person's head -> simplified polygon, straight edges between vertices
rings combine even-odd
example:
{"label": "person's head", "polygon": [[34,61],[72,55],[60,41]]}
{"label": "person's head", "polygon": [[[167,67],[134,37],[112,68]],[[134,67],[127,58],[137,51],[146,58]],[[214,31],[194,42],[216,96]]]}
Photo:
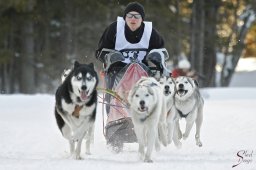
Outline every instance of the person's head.
{"label": "person's head", "polygon": [[182,69],[183,70],[188,70],[192,67],[191,66],[190,62],[186,59],[183,59],[179,61],[178,64],[178,68]]}
{"label": "person's head", "polygon": [[144,19],[145,15],[144,8],[140,3],[136,2],[130,2],[126,7],[124,11],[124,13],[123,17],[127,24],[129,28],[133,31],[137,30],[141,25],[141,24]]}

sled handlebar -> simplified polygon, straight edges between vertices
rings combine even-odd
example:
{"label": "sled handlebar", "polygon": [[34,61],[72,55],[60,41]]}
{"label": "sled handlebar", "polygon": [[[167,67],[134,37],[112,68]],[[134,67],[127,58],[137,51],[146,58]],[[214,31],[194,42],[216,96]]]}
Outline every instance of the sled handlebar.
{"label": "sled handlebar", "polygon": [[148,49],[144,48],[132,48],[130,49],[124,49],[120,50],[120,52],[124,52],[137,51],[135,52],[143,51],[148,52]]}

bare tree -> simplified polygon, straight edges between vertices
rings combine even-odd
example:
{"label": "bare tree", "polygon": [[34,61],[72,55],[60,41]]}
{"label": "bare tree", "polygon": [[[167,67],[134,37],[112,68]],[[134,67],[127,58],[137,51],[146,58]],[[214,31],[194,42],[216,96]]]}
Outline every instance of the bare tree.
{"label": "bare tree", "polygon": [[[224,62],[222,66],[221,77],[221,86],[227,86],[229,85],[233,75],[236,67],[241,56],[245,46],[245,41],[246,35],[249,30],[249,29],[253,22],[255,22],[255,11],[251,6],[247,6],[244,11],[242,15],[238,16],[236,11],[235,13],[234,11],[235,18],[233,28],[234,31],[231,34],[229,39],[228,46],[226,49],[225,55]],[[239,23],[244,23],[241,25],[238,24],[238,21],[242,21]],[[234,40],[234,38],[236,43],[234,44],[233,45]]]}
{"label": "bare tree", "polygon": [[199,74],[203,74],[203,66],[204,44],[204,40],[205,18],[205,14],[204,7],[205,1],[203,0],[197,0],[193,1],[192,11],[191,26],[191,41],[190,45],[191,51],[191,56],[190,61],[193,69],[195,69],[198,73]]}
{"label": "bare tree", "polygon": [[203,82],[202,86],[207,87],[214,87],[215,85],[215,77],[216,53],[217,33],[217,27],[216,29],[217,23],[217,14],[220,4],[220,0],[208,0],[206,1],[205,2],[205,14],[204,41],[204,50],[203,61],[202,70],[201,74],[203,74]]}
{"label": "bare tree", "polygon": [[[20,83],[21,85],[20,92],[25,93],[35,93],[35,64],[34,59],[35,55],[34,50],[34,26],[32,21],[28,15],[23,23],[22,31],[24,35],[23,38],[23,49],[21,67],[21,78]],[[30,0],[27,4],[27,13],[30,14],[32,13],[34,6],[34,5]]]}
{"label": "bare tree", "polygon": [[175,17],[175,21],[176,25],[175,27],[176,33],[174,37],[175,38],[174,42],[175,41],[173,49],[173,57],[174,63],[177,63],[178,61],[178,57],[181,56],[182,51],[181,36],[182,38],[181,33],[181,24],[180,7],[180,2],[179,0],[175,0],[175,10],[176,8]]}

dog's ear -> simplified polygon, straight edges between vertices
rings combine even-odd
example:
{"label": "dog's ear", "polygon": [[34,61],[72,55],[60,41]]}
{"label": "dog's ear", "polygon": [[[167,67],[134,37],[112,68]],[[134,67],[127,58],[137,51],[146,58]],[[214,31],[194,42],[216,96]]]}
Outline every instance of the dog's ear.
{"label": "dog's ear", "polygon": [[159,77],[154,77],[158,82],[163,78],[165,77],[163,75]]}
{"label": "dog's ear", "polygon": [[141,80],[141,82],[145,81],[148,77],[144,76],[142,76],[140,80]]}
{"label": "dog's ear", "polygon": [[188,77],[188,79],[193,88],[195,88],[199,87],[199,85],[198,81],[190,77]]}
{"label": "dog's ear", "polygon": [[193,79],[194,83],[198,88],[199,86],[199,84],[197,80],[195,79]]}
{"label": "dog's ear", "polygon": [[92,63],[91,62],[88,66],[94,69],[94,64]]}
{"label": "dog's ear", "polygon": [[152,95],[154,103],[151,104],[156,104],[160,99],[158,97],[159,95],[155,93],[154,92],[153,88],[151,86],[147,86],[149,87],[146,89],[148,89],[148,93],[151,95]]}
{"label": "dog's ear", "polygon": [[176,84],[175,78],[171,77],[170,77],[173,83]]}
{"label": "dog's ear", "polygon": [[80,66],[80,63],[77,61],[75,61],[74,64],[74,68],[76,68]]}
{"label": "dog's ear", "polygon": [[142,76],[136,83],[136,85],[139,85],[140,84],[148,78],[144,76]]}
{"label": "dog's ear", "polygon": [[138,88],[138,86],[134,86],[129,92],[128,97],[127,99],[130,104],[135,93]]}
{"label": "dog's ear", "polygon": [[154,91],[153,91],[152,87],[148,86],[148,91],[150,95],[154,95]]}

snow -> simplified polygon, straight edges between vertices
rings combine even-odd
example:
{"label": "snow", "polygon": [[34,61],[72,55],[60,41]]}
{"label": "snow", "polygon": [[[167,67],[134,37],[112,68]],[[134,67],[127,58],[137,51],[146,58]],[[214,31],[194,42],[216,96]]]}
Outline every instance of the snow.
{"label": "snow", "polygon": [[[103,135],[101,106],[99,103],[96,121],[94,144],[92,146],[92,155],[85,155],[83,144],[82,153],[83,160],[73,160],[69,158],[69,148],[68,143],[62,136],[56,124],[54,114],[54,96],[45,94],[27,95],[18,94],[14,95],[0,95],[0,170],[53,170],[88,169],[92,170],[111,169],[116,169],[127,170],[134,169],[138,170],[143,169],[152,170],[156,169],[167,170],[220,170],[237,169],[256,170],[256,110],[256,87],[252,86],[244,87],[247,80],[253,80],[245,76],[243,77],[234,77],[234,79],[239,78],[247,78],[239,81],[245,83],[236,86],[235,82],[231,88],[210,88],[202,89],[202,94],[205,100],[204,113],[204,120],[202,128],[201,139],[203,143],[203,147],[199,148],[195,144],[194,136],[195,132],[195,126],[186,141],[182,141],[183,145],[181,149],[178,149],[172,144],[166,147],[162,147],[160,152],[153,151],[153,157],[154,163],[145,163],[139,160],[137,150],[138,146],[136,143],[132,144],[126,144],[123,152],[118,154],[114,153],[106,146],[106,142]],[[249,154],[243,155],[243,162],[234,168],[232,166],[239,163],[239,158],[236,154],[242,150],[246,151]],[[181,121],[182,128],[184,131],[184,121]]]}
{"label": "snow", "polygon": [[231,87],[256,87],[256,78],[255,80],[256,73],[256,58],[241,58],[238,63],[237,67],[236,68],[236,72],[233,77],[230,84]]}
{"label": "snow", "polygon": [[251,71],[256,71],[256,58],[241,58],[239,61],[237,66],[236,69],[237,72],[246,71],[246,72]]}

